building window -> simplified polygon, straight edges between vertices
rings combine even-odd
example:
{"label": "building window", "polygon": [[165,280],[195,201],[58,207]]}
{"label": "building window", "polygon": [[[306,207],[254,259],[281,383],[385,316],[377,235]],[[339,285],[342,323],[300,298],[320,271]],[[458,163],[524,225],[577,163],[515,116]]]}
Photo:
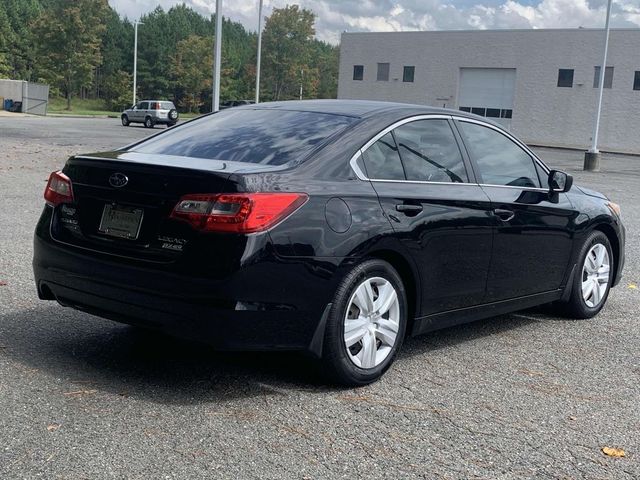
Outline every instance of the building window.
{"label": "building window", "polygon": [[[604,88],[612,89],[612,83],[613,77],[614,67],[605,67],[604,84]],[[599,88],[600,72],[600,66],[595,66],[594,69],[594,77],[593,88]]]}
{"label": "building window", "polygon": [[378,63],[377,66],[377,81],[387,81],[389,80],[389,76],[390,64],[388,63]]}
{"label": "building window", "polygon": [[635,71],[634,76],[633,90],[640,90],[640,71]]}
{"label": "building window", "polygon": [[353,68],[353,80],[357,80],[362,81],[363,79],[364,66],[362,65],[354,65]]}
{"label": "building window", "polygon": [[500,109],[494,108],[476,107],[472,107],[460,106],[458,110],[462,111],[475,114],[481,116],[491,118],[501,118],[512,119],[512,109]]}
{"label": "building window", "polygon": [[572,88],[573,86],[574,69],[559,69],[558,74],[557,87],[565,87]]}
{"label": "building window", "polygon": [[414,82],[415,66],[404,66],[403,73],[403,82]]}

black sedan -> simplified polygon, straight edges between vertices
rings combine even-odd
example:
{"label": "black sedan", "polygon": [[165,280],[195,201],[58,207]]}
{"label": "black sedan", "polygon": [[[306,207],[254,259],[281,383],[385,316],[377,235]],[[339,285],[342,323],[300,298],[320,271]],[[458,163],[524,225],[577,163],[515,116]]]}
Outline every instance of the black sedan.
{"label": "black sedan", "polygon": [[299,350],[316,357],[333,381],[360,386],[378,379],[393,361],[406,336],[546,303],[574,318],[590,318],[604,306],[610,289],[619,282],[624,262],[625,233],[618,206],[599,193],[573,185],[571,175],[549,169],[524,144],[493,123],[463,112],[384,102],[332,101],[273,102],[239,107],[202,117],[118,150],[71,157],[61,171],[52,173],[45,191],[46,204],[35,233],[34,268],[39,297],[123,323],[153,328],[209,343],[220,349]]}

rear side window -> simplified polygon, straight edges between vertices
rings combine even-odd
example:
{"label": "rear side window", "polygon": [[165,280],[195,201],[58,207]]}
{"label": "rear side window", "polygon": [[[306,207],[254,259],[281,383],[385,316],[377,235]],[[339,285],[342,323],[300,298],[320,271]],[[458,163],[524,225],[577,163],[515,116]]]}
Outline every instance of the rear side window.
{"label": "rear side window", "polygon": [[484,184],[529,187],[540,187],[540,181],[533,160],[530,155],[508,137],[493,129],[477,124],[462,121],[458,123],[470,156],[475,160]]}
{"label": "rear side window", "polygon": [[363,154],[363,158],[368,178],[384,180],[405,180],[405,176],[398,152],[398,148],[392,134],[387,133],[367,149]]}
{"label": "rear side window", "polygon": [[317,146],[324,142],[327,138],[349,126],[356,118],[346,116],[309,112],[268,109],[227,109],[218,113],[201,118],[145,141],[131,148],[131,150],[143,153],[180,156],[271,165],[281,165],[300,162]]}
{"label": "rear side window", "polygon": [[404,124],[394,130],[394,135],[397,142],[401,158],[406,174],[407,180],[442,182],[468,182],[468,178],[461,153],[455,137],[447,120],[441,119],[434,119],[430,120],[420,120]]}

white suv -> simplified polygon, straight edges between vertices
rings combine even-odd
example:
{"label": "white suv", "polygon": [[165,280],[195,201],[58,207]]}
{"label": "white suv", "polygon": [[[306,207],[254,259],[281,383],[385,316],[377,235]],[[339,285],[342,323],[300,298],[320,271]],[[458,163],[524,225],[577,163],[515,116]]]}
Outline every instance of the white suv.
{"label": "white suv", "polygon": [[143,123],[145,127],[152,128],[157,124],[164,124],[170,127],[176,124],[178,120],[178,113],[173,103],[169,101],[153,100],[138,101],[138,103],[125,111],[121,114],[121,121],[123,126],[127,126],[131,123]]}

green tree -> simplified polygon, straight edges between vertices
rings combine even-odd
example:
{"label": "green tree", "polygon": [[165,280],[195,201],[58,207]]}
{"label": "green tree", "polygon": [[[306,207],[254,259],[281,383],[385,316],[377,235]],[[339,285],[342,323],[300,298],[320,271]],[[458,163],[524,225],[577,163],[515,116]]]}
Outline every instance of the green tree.
{"label": "green tree", "polygon": [[109,110],[116,111],[120,111],[131,105],[132,97],[132,75],[127,72],[120,70],[111,73],[104,78],[103,85],[103,93],[106,100],[106,105]]}
{"label": "green tree", "polygon": [[10,24],[9,19],[4,9],[0,6],[0,77],[10,76],[12,72],[9,57],[10,47],[14,38],[14,33]]}
{"label": "green tree", "polygon": [[171,58],[171,66],[174,82],[183,89],[183,96],[181,106],[186,107],[189,112],[199,109],[203,102],[203,92],[211,89],[213,59],[211,39],[197,35],[193,35],[178,42],[174,54]]}
{"label": "green tree", "polygon": [[70,2],[63,0],[55,0],[50,9],[43,11],[35,21],[33,27],[38,55],[38,59],[42,67],[42,76],[59,89],[67,99],[67,109],[71,110],[71,98],[80,88],[90,86],[94,69],[100,64],[102,59],[100,51],[102,36],[105,29],[105,20],[109,8],[106,0],[77,0]]}
{"label": "green tree", "polygon": [[305,81],[301,71],[307,72],[307,82],[314,82],[314,77],[318,73],[311,70],[309,64],[315,32],[314,24],[316,15],[310,10],[302,9],[297,5],[290,5],[281,9],[275,8],[272,14],[266,21],[263,36],[263,55],[264,77],[271,99],[276,100],[295,97],[295,93],[299,89],[300,81]]}

